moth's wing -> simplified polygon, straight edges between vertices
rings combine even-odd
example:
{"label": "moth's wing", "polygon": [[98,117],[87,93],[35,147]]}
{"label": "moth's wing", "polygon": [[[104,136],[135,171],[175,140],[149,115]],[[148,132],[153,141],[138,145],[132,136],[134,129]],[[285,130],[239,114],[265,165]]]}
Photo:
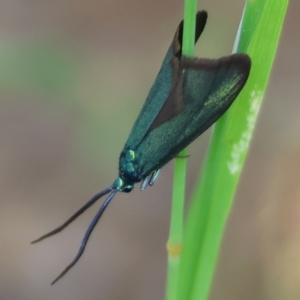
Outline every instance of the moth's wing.
{"label": "moth's wing", "polygon": [[[180,64],[182,44],[183,26],[183,22],[182,20],[177,29],[171,45],[163,61],[161,68],[151,89],[139,115],[132,129],[125,146],[124,150],[129,148],[134,150],[142,141],[144,137],[147,133],[153,121],[157,117],[170,94],[176,84],[180,70]],[[199,11],[196,16],[196,22],[195,43],[196,43],[204,28],[206,23],[207,15],[206,11]],[[182,108],[182,102],[180,98],[178,103],[172,102],[172,106],[168,109],[163,121],[170,119],[179,113]]]}
{"label": "moth's wing", "polygon": [[[235,54],[230,56],[221,58],[216,60],[191,58],[191,59],[183,57],[181,63],[181,72],[176,85],[172,93],[173,98],[169,98],[168,101],[177,101],[178,96],[184,101],[183,110],[174,117],[149,131],[135,152],[138,158],[139,166],[139,171],[142,176],[146,176],[153,171],[159,169],[195,139],[216,121],[228,109],[243,87],[247,80],[250,71],[251,63],[250,59],[247,55],[241,54]],[[167,102],[156,117],[159,118],[161,112],[163,115]]]}

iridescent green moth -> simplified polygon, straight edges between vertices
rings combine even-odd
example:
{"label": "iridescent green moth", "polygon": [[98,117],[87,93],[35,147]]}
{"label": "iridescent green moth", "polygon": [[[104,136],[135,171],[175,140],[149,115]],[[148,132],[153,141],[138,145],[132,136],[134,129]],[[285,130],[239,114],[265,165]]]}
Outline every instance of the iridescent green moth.
{"label": "iridescent green moth", "polygon": [[[133,127],[119,159],[119,176],[110,187],[97,194],[61,226],[32,242],[33,243],[40,241],[61,231],[101,197],[109,193],[109,195],[92,221],[84,237],[78,253],[74,259],[66,268],[52,283],[53,284],[65,274],[70,268],[74,266],[83,253],[91,233],[96,225],[107,206],[117,192],[130,192],[136,183],[141,182],[142,191],[148,186],[152,186],[160,169],[171,160],[183,149],[199,136],[224,114],[233,102],[245,84],[249,75],[251,64],[250,58],[244,54],[235,54],[217,59],[190,58],[182,56],[183,20],[179,26],[156,79],[151,89],[144,105]],[[206,25],[207,13],[204,11],[197,12],[196,23],[195,43]]]}

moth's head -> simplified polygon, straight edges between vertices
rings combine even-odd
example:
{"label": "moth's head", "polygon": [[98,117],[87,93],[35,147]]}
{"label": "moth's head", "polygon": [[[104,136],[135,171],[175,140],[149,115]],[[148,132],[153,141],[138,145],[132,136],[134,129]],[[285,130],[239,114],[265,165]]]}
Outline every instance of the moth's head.
{"label": "moth's head", "polygon": [[129,183],[125,181],[125,180],[120,177],[116,179],[113,184],[113,189],[117,191],[128,193],[134,188],[134,184],[133,183]]}

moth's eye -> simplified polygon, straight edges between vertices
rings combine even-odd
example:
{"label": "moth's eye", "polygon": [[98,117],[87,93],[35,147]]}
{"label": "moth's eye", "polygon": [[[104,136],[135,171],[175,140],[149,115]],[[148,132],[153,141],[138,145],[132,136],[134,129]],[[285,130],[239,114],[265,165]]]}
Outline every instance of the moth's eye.
{"label": "moth's eye", "polygon": [[132,188],[133,190],[133,185],[127,185],[123,188],[122,192],[128,193],[131,192]]}

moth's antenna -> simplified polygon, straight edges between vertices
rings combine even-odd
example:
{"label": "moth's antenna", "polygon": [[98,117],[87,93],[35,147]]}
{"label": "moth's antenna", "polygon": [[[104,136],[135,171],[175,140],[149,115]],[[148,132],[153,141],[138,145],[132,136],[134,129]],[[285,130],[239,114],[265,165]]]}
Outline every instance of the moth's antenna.
{"label": "moth's antenna", "polygon": [[102,214],[106,208],[117,192],[116,190],[112,190],[112,188],[111,187],[111,192],[105,201],[102,205],[92,221],[87,230],[83,239],[80,247],[78,252],[76,256],[73,260],[64,270],[51,284],[52,285],[65,275],[77,262],[83,253],[87,244],[89,238],[92,232],[99,220]]}
{"label": "moth's antenna", "polygon": [[112,186],[102,191],[95,195],[82,207],[64,223],[62,225],[46,234],[35,240],[30,243],[32,244],[36,243],[61,231],[66,227],[79,216],[87,209],[95,203],[100,198],[113,190],[113,188]]}

